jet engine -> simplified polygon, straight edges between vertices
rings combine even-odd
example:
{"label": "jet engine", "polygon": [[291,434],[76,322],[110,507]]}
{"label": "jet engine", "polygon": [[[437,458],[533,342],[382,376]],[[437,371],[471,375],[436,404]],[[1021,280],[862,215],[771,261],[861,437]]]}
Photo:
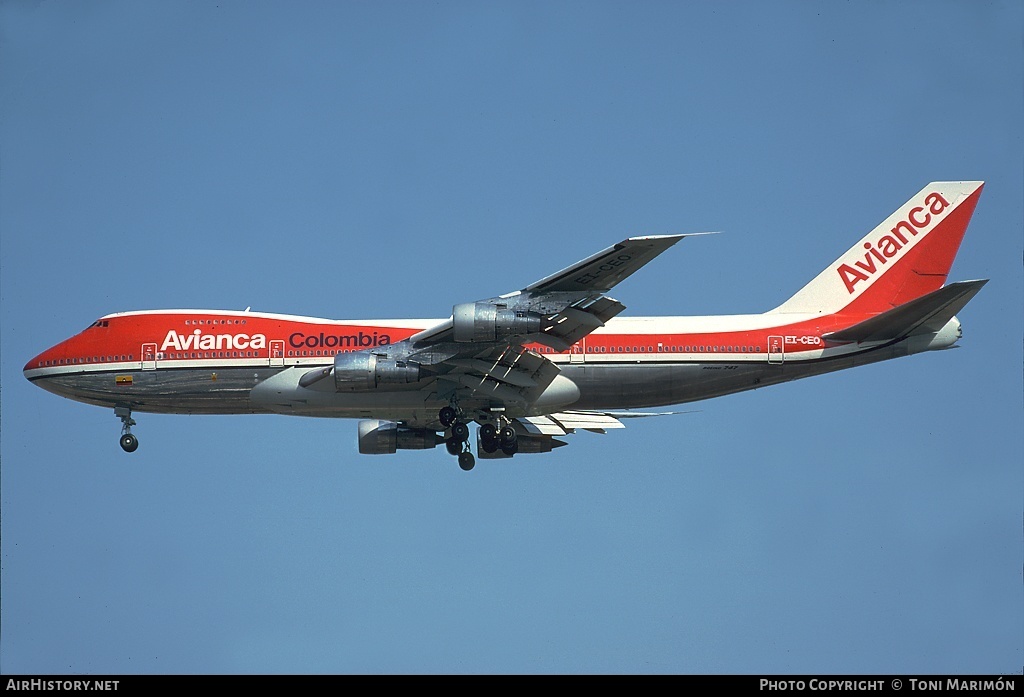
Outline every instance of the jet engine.
{"label": "jet engine", "polygon": [[500,308],[488,302],[460,303],[453,307],[453,337],[456,342],[491,342],[514,336],[523,336],[541,332],[542,316],[534,312],[518,311]]}
{"label": "jet engine", "polygon": [[403,384],[417,382],[420,378],[420,367],[418,363],[383,358],[371,353],[359,352],[339,354],[335,356],[333,373],[336,391],[357,391],[372,390],[382,384]]}
{"label": "jet engine", "polygon": [[417,450],[434,448],[439,443],[444,442],[444,438],[439,434],[433,431],[420,429],[409,429],[401,427],[395,422],[379,420],[361,420],[358,424],[358,449],[361,454],[393,454],[399,449]]}

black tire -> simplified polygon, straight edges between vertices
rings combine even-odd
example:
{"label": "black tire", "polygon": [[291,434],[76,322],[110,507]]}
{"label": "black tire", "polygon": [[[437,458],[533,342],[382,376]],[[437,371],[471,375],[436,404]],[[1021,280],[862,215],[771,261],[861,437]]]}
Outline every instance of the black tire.
{"label": "black tire", "polygon": [[469,427],[464,423],[459,422],[452,425],[451,428],[452,437],[464,442],[468,439],[469,433]]}
{"label": "black tire", "polygon": [[473,469],[475,465],[475,459],[472,453],[467,451],[460,454],[458,460],[460,468],[465,471],[469,471]]}
{"label": "black tire", "polygon": [[479,433],[482,440],[492,440],[496,438],[497,430],[494,424],[486,423],[479,427]]}
{"label": "black tire", "polygon": [[515,440],[510,443],[504,444],[501,447],[502,452],[506,455],[510,456],[515,455],[518,451],[518,444]]}
{"label": "black tire", "polygon": [[121,436],[120,443],[121,448],[126,452],[130,453],[135,451],[138,447],[138,439],[132,434],[128,433]]}
{"label": "black tire", "polygon": [[455,422],[457,415],[456,411],[452,406],[447,406],[439,409],[438,417],[442,425],[447,428],[451,426]]}
{"label": "black tire", "polygon": [[454,455],[461,455],[463,448],[463,442],[453,437],[446,440],[446,448],[449,454]]}
{"label": "black tire", "polygon": [[516,440],[517,436],[514,428],[510,426],[504,426],[500,431],[500,440],[503,444],[514,443]]}
{"label": "black tire", "polygon": [[496,438],[482,438],[480,442],[480,446],[483,451],[489,454],[497,451],[499,447],[499,443]]}

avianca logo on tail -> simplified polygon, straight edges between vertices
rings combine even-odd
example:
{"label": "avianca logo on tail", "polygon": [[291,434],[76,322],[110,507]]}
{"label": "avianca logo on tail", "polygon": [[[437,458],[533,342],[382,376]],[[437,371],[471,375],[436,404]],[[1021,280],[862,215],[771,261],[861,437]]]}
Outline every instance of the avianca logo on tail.
{"label": "avianca logo on tail", "polygon": [[266,348],[266,338],[264,334],[221,334],[217,335],[203,334],[198,328],[191,334],[178,334],[173,328],[167,334],[160,348],[161,352],[171,349],[178,351],[199,350],[246,349],[259,349]]}
{"label": "avianca logo on tail", "polygon": [[928,232],[928,228],[936,224],[950,205],[939,193],[933,192],[925,196],[924,205],[913,206],[906,215],[905,219],[899,221],[890,231],[874,241],[868,241],[863,244],[865,251],[863,261],[856,259],[852,260],[852,265],[843,262],[838,266],[837,271],[849,293],[853,295],[857,283],[869,280],[887,264],[901,256],[921,237]]}

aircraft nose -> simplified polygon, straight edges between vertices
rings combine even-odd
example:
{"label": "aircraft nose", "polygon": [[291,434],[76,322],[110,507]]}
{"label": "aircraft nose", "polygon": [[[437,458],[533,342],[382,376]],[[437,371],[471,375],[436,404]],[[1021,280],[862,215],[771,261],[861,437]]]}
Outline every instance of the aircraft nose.
{"label": "aircraft nose", "polygon": [[29,372],[39,367],[43,364],[43,359],[45,352],[36,356],[28,361],[23,368],[23,372],[28,378]]}
{"label": "aircraft nose", "polygon": [[32,379],[36,371],[45,366],[55,364],[55,354],[58,350],[60,346],[59,344],[45,350],[28,361],[23,368],[23,373],[28,379]]}

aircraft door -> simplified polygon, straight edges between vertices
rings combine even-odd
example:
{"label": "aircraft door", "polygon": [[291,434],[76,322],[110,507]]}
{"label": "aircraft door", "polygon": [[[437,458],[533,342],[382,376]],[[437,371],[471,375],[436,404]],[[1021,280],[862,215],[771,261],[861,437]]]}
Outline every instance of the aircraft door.
{"label": "aircraft door", "polygon": [[144,343],[141,348],[142,360],[142,370],[155,370],[157,357],[156,347],[156,343]]}
{"label": "aircraft door", "polygon": [[771,364],[780,364],[784,362],[784,338],[781,336],[768,336],[768,362]]}
{"label": "aircraft door", "polygon": [[269,365],[272,367],[283,367],[284,363],[284,340],[272,340],[270,343],[270,361]]}
{"label": "aircraft door", "polygon": [[572,346],[570,350],[570,363],[581,363],[585,362],[586,339],[584,338]]}

